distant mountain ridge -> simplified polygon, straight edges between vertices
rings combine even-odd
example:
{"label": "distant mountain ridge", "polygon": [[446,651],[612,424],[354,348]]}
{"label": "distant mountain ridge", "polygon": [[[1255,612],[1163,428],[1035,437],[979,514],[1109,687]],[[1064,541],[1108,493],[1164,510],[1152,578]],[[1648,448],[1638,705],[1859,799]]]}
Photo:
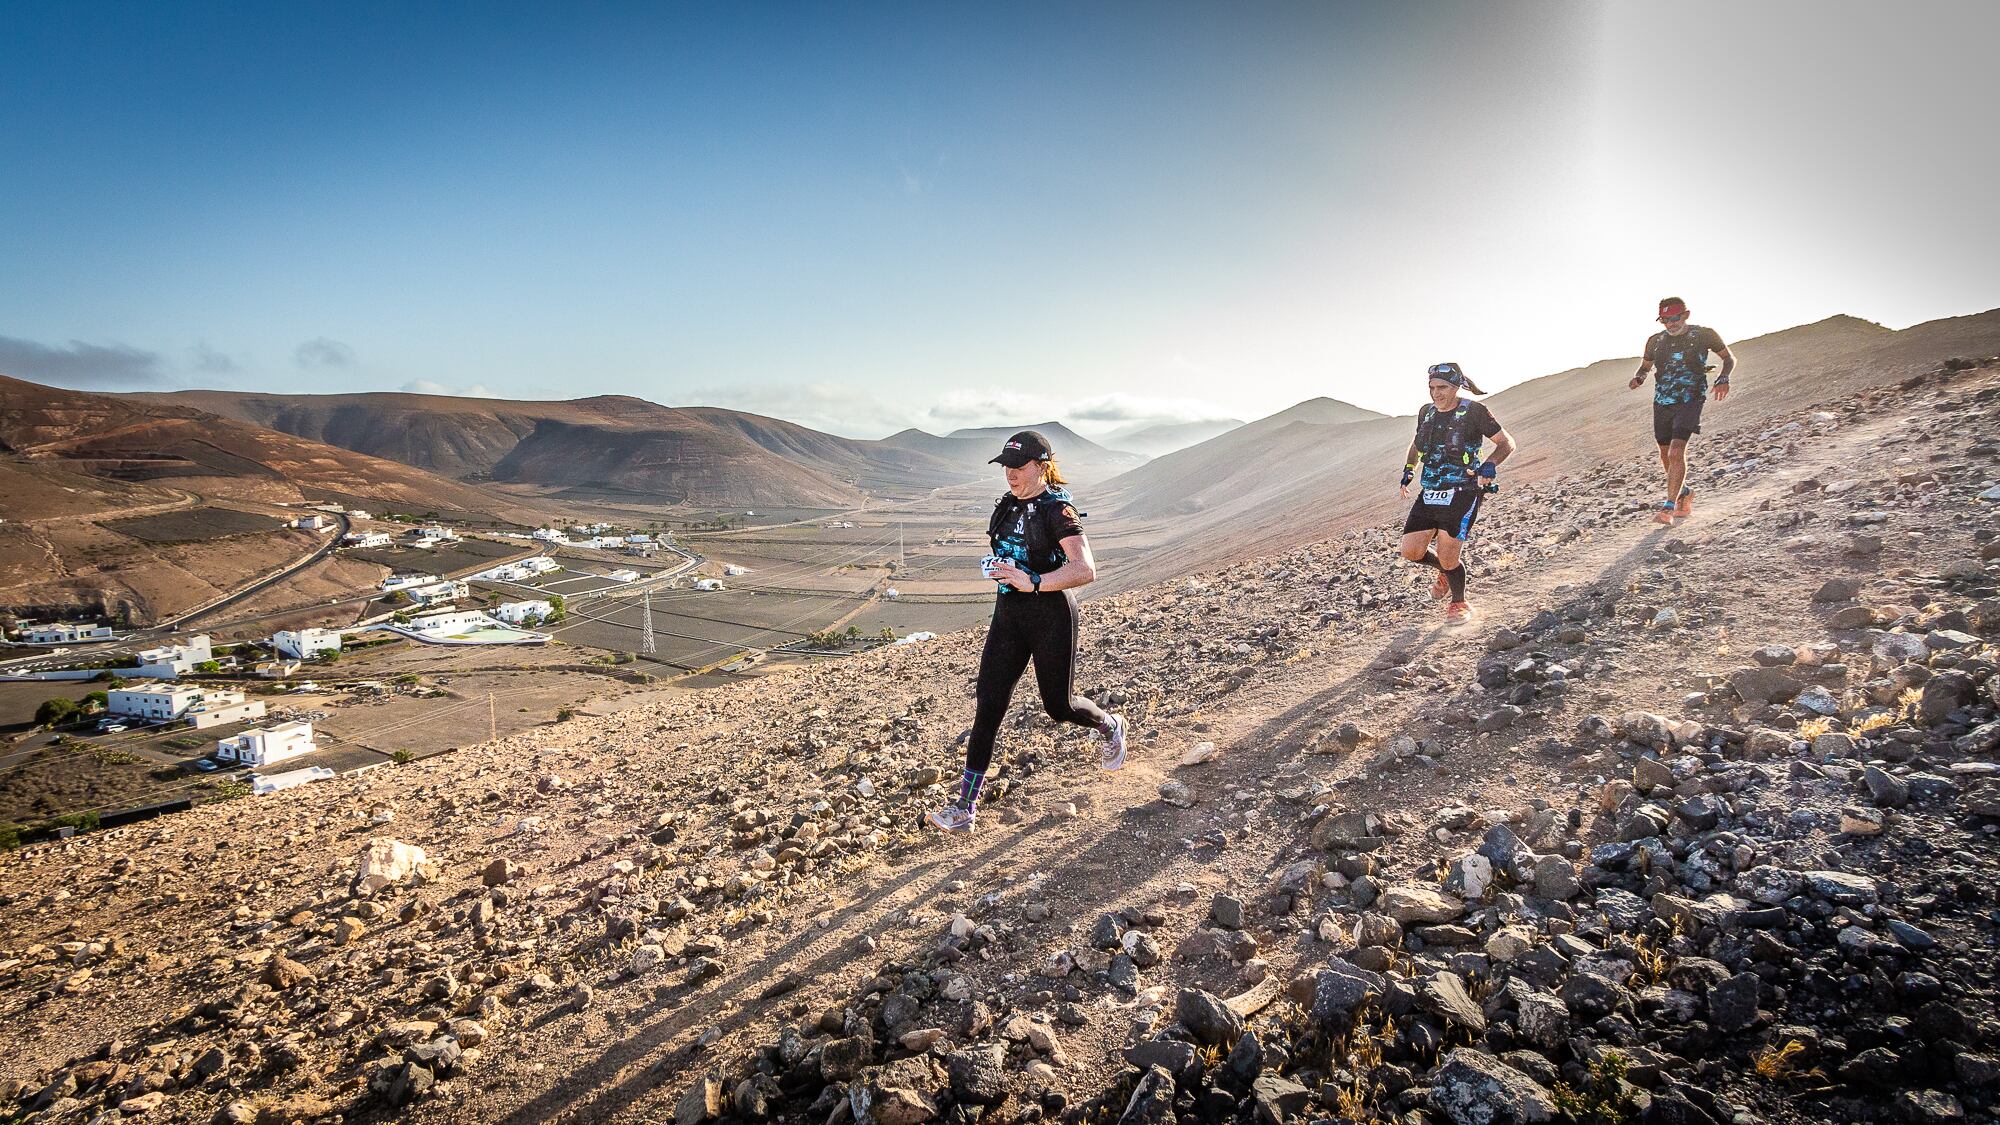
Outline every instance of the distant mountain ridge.
{"label": "distant mountain ridge", "polygon": [[829,435],[783,420],[716,408],[672,408],[629,396],[601,396],[567,401],[518,401],[386,392],[342,395],[289,395],[203,390],[132,397],[196,405],[223,415],[470,480],[547,489],[595,489],[705,506],[849,507],[873,495],[912,495],[973,478],[976,469],[920,450]]}

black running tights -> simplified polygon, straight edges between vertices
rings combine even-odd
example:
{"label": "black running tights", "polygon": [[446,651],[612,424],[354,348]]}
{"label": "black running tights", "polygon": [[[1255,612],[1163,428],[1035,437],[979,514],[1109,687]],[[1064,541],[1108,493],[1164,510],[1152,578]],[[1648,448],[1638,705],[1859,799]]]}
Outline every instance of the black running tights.
{"label": "black running tights", "polygon": [[1097,729],[1109,721],[1106,713],[1090,700],[1074,694],[1074,676],[1079,630],[1079,610],[1073,597],[1065,591],[1049,593],[1008,592],[996,595],[997,603],[985,642],[976,685],[976,713],[969,740],[965,769],[984,774],[990,764],[996,736],[1010,703],[1015,686],[1032,658],[1043,704],[1051,719]]}

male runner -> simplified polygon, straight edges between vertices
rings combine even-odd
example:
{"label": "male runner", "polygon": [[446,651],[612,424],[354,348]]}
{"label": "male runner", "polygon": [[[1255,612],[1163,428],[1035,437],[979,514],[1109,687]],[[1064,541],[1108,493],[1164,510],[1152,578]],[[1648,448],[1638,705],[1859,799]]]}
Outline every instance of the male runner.
{"label": "male runner", "polygon": [[1715,329],[1688,323],[1688,308],[1681,298],[1669,297],[1659,301],[1658,320],[1665,328],[1647,340],[1642,362],[1627,388],[1638,389],[1650,373],[1655,373],[1654,431],[1666,477],[1665,499],[1653,519],[1670,527],[1677,516],[1684,519],[1692,516],[1693,492],[1686,484],[1686,446],[1692,435],[1700,432],[1700,420],[1708,388],[1709,352],[1719,355],[1723,366],[1713,385],[1716,401],[1726,400],[1735,359]]}
{"label": "male runner", "polygon": [[[1407,498],[1421,468],[1420,495],[1407,518],[1401,545],[1402,557],[1439,570],[1431,592],[1434,599],[1450,598],[1446,613],[1447,625],[1464,624],[1472,613],[1465,597],[1465,573],[1460,553],[1474,523],[1486,484],[1495,478],[1497,465],[1515,451],[1515,442],[1483,404],[1461,397],[1460,391],[1482,394],[1456,363],[1439,363],[1427,369],[1431,402],[1420,409],[1415,440],[1409,449],[1401,482],[1401,495]],[[1494,441],[1493,456],[1481,462],[1480,448],[1487,437]]]}

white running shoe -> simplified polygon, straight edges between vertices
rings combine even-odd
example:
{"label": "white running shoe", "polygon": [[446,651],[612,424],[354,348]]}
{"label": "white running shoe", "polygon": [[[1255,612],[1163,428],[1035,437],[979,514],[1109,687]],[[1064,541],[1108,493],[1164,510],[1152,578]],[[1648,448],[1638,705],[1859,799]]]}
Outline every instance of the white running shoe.
{"label": "white running shoe", "polygon": [[1109,717],[1109,731],[1100,731],[1098,736],[1106,742],[1100,754],[1100,768],[1106,772],[1119,770],[1125,762],[1127,725],[1122,715],[1114,714]]}
{"label": "white running shoe", "polygon": [[973,830],[975,813],[973,809],[954,801],[940,809],[930,811],[926,814],[927,818],[934,826],[948,833],[968,833]]}

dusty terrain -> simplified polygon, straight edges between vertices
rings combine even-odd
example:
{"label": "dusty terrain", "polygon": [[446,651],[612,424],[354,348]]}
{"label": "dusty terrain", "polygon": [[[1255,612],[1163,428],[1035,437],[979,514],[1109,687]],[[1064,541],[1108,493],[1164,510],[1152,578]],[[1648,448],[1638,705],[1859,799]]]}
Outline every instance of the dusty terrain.
{"label": "dusty terrain", "polygon": [[1486,518],[1472,564],[1476,625],[1448,632],[1380,526],[1089,604],[1083,683],[1135,721],[1134,760],[1105,776],[1087,739],[1016,707],[976,836],[945,840],[914,826],[956,776],[977,632],[559,724],[408,766],[25,850],[0,859],[0,1023],[14,1032],[0,1084],[20,1120],[84,1122],[107,1110],[168,1120],[654,1121],[1063,1120],[1662,1121],[1992,1120],[1995,1092],[1996,762],[1994,509],[2000,374],[1983,367],[1806,405],[1698,447],[1699,515],[1673,530],[1643,522],[1657,469],[1632,456],[1503,493]]}

